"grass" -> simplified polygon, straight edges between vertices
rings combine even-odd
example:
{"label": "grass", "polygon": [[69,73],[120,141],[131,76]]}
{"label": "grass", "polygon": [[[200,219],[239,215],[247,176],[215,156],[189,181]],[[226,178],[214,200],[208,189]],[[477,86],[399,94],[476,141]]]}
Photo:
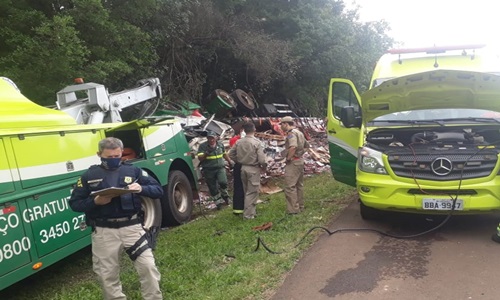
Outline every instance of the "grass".
{"label": "grass", "polygon": [[[349,202],[355,192],[353,188],[335,182],[329,172],[305,178],[305,198],[306,210],[302,214],[290,216],[285,214],[285,198],[283,192],[270,195],[261,195],[262,203],[257,205],[258,218],[253,220],[244,220],[232,214],[232,210],[227,208],[220,211],[206,211],[190,223],[162,231],[159,237],[155,254],[157,265],[162,275],[161,286],[165,299],[268,299],[283,281],[286,275],[321,232],[315,231],[305,237],[310,227],[326,225]],[[78,299],[101,299],[101,291],[92,272],[90,248],[87,248],[37,274],[0,292],[0,299],[59,299],[63,300]],[[125,254],[122,261],[122,281],[124,292],[131,299],[141,299],[139,282],[135,270]],[[267,222],[273,222],[272,229],[265,231],[253,231],[252,228]],[[259,236],[271,250],[281,254],[268,253],[261,243],[257,250]]]}

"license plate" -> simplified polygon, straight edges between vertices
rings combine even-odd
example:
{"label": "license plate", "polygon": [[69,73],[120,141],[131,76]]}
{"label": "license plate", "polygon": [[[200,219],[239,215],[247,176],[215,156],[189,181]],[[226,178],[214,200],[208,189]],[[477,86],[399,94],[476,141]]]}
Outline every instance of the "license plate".
{"label": "license plate", "polygon": [[[424,198],[422,202],[422,208],[425,210],[451,210],[453,205],[453,200],[449,199],[440,199]],[[457,199],[455,203],[455,207],[454,210],[463,210],[463,200],[461,199]]]}

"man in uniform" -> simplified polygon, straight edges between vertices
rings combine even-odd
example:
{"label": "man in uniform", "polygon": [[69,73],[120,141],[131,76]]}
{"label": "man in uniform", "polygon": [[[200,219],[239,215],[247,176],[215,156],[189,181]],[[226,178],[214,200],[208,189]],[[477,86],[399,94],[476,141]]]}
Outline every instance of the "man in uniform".
{"label": "man in uniform", "polygon": [[229,197],[227,189],[228,185],[227,177],[225,169],[225,159],[231,169],[232,163],[225,151],[224,145],[217,140],[217,136],[214,132],[210,131],[207,134],[207,141],[200,145],[198,151],[197,156],[199,160],[203,175],[207,184],[212,199],[215,203],[218,209],[222,208],[223,203],[229,204]]}
{"label": "man in uniform", "polygon": [[304,136],[303,133],[294,127],[294,121],[292,117],[286,116],[281,119],[281,128],[286,135],[285,149],[284,154],[286,158],[285,175],[285,193],[287,204],[286,212],[289,214],[297,214],[304,210],[303,187],[304,165],[304,161],[302,157],[309,145]]}
{"label": "man in uniform", "polygon": [[252,219],[256,217],[256,204],[258,199],[260,188],[260,176],[261,170],[265,170],[267,164],[266,159],[261,142],[256,138],[254,137],[255,129],[255,124],[248,122],[243,125],[243,129],[246,135],[236,142],[235,146],[229,152],[230,158],[237,163],[241,165],[241,180],[243,184],[243,189],[245,194],[244,201],[244,206],[243,217],[246,219]]}
{"label": "man in uniform", "polygon": [[[142,225],[141,203],[140,196],[159,198],[163,195],[163,189],[155,179],[149,176],[146,172],[131,164],[121,161],[123,149],[123,142],[117,138],[109,137],[99,141],[97,154],[101,159],[101,164],[92,166],[79,178],[69,201],[69,205],[74,211],[85,213],[87,225],[92,226],[92,252],[93,270],[97,275],[103,290],[103,299],[127,299],[123,293],[120,278],[120,253],[124,248],[132,260],[140,278],[142,295],[143,299],[163,299],[159,284],[160,274],[156,266],[152,251],[152,246],[148,241],[148,235]],[[123,191],[130,190],[131,192],[120,194],[101,194],[95,195],[90,193],[113,187],[122,188]]]}

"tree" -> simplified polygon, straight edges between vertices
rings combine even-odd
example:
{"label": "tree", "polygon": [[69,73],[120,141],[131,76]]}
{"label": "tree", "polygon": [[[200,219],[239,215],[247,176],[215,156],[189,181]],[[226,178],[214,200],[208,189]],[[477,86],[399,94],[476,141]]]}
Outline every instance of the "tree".
{"label": "tree", "polygon": [[20,8],[15,5],[9,5],[8,1],[2,1],[0,5],[0,11],[2,11],[0,38],[3,42],[0,60],[0,67],[5,75],[15,81],[26,96],[44,105],[51,105],[55,103],[54,87],[62,86],[65,78],[71,78],[83,68],[88,51],[78,38],[78,33],[75,29],[73,20],[69,17],[59,16],[49,19],[40,11]]}
{"label": "tree", "polygon": [[387,24],[381,23],[364,24],[358,21],[357,11],[346,11],[343,1],[319,0],[314,2],[306,1],[277,1],[253,0],[245,2],[245,11],[251,13],[257,18],[263,21],[262,28],[268,33],[276,37],[290,41],[293,46],[291,56],[297,63],[294,77],[275,80],[270,97],[263,101],[270,100],[276,101],[279,96],[282,102],[288,99],[295,103],[300,103],[315,116],[320,114],[326,97],[329,77],[346,77],[351,79],[355,82],[368,82],[372,67],[380,55],[390,46],[392,41],[384,34]]}
{"label": "tree", "polygon": [[[83,77],[88,81],[103,83],[109,87],[111,91],[123,89],[135,84],[138,79],[154,76],[157,57],[150,35],[132,23],[122,19],[119,14],[113,14],[111,10],[115,7],[122,9],[121,5],[113,5],[112,1],[105,1],[110,8],[105,8],[99,0],[49,1],[28,1],[18,2],[3,0],[0,4],[2,14],[0,38],[3,42],[0,66],[4,71],[4,75],[14,80],[29,98],[43,105],[55,104],[55,92],[70,83],[72,78]],[[153,10],[151,7],[145,14],[132,20],[135,24],[143,24]],[[135,1],[135,5],[139,6],[140,1]],[[134,1],[126,2],[132,6]]]}
{"label": "tree", "polygon": [[42,104],[53,104],[55,92],[65,86],[73,77],[84,77],[86,81],[102,82],[112,91],[127,89],[140,79],[160,76],[165,95],[172,100],[198,101],[216,89],[222,88],[229,92],[237,88],[252,92],[260,102],[289,102],[297,104],[315,115],[321,115],[330,77],[346,77],[362,83],[360,90],[366,89],[372,67],[378,58],[393,42],[385,33],[388,27],[384,22],[360,23],[356,10],[346,10],[342,0],[212,0],[208,1],[190,0],[0,0],[0,64],[5,76],[11,77],[28,97]]}

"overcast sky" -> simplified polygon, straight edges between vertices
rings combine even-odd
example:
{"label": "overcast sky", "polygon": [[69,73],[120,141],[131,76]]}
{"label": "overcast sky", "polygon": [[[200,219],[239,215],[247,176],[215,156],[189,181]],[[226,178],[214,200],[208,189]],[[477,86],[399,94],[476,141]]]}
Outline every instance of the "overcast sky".
{"label": "overcast sky", "polygon": [[496,47],[500,46],[500,1],[494,0],[478,0],[470,1],[448,0],[344,0],[346,4],[356,3],[360,6],[359,10],[361,21],[365,22],[384,19],[390,24],[391,30],[389,34],[401,43],[403,47],[418,47],[475,44],[485,44]]}

